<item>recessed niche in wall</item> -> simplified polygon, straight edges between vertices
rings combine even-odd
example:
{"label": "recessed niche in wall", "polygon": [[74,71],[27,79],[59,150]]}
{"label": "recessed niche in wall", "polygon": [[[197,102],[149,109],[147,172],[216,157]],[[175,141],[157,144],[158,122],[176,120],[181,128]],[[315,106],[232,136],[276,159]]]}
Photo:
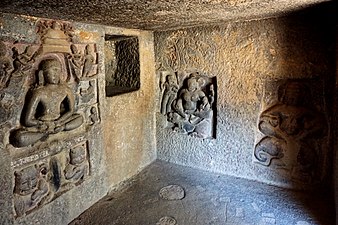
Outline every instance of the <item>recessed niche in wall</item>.
{"label": "recessed niche in wall", "polygon": [[140,87],[140,72],[139,49],[139,44],[137,36],[110,35],[105,35],[105,68],[106,90],[106,96],[110,97],[121,94],[138,90]]}

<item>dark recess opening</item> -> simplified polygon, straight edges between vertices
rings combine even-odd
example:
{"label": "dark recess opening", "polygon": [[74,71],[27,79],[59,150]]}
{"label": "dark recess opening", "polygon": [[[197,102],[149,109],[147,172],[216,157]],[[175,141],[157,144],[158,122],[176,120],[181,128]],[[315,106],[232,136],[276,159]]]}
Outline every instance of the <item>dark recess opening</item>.
{"label": "dark recess opening", "polygon": [[105,35],[105,64],[106,96],[110,97],[113,96],[138,90],[140,87],[140,72],[139,49],[139,44],[137,36],[110,35]]}

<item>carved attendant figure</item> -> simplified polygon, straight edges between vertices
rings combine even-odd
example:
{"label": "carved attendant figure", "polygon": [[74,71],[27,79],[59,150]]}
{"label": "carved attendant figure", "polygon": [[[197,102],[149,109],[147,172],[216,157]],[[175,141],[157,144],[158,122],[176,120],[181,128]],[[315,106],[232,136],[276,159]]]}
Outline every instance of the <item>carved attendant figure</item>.
{"label": "carved attendant figure", "polygon": [[14,59],[13,66],[14,64],[14,69],[13,73],[15,73],[21,70],[25,71],[31,68],[31,65],[29,65],[30,62],[34,63],[34,58],[35,54],[34,50],[31,46],[27,46],[25,49],[25,51],[23,53],[19,54],[18,49],[15,47],[12,48],[13,53],[13,57],[12,58]]}
{"label": "carved attendant figure", "polygon": [[17,216],[20,216],[38,206],[39,203],[44,200],[44,198],[48,195],[49,191],[49,185],[43,176],[47,176],[47,167],[44,165],[40,166],[32,166],[25,168],[18,172],[15,172],[15,180],[14,201],[15,205],[14,205],[16,212]]}
{"label": "carved attendant figure", "polygon": [[68,57],[68,59],[71,65],[71,69],[74,76],[75,74],[76,79],[78,79],[82,77],[81,70],[82,64],[83,66],[83,60],[84,62],[83,56],[79,50],[77,49],[76,45],[72,44],[71,47],[72,55],[71,53]]}
{"label": "carved attendant figure", "polygon": [[177,94],[179,87],[177,83],[177,79],[174,74],[170,74],[166,76],[166,80],[163,85],[162,83],[161,86],[161,90],[163,90],[164,89],[161,106],[161,113],[164,115],[171,111],[171,106],[177,95]]}
{"label": "carved attendant figure", "polygon": [[25,128],[16,132],[13,139],[13,145],[20,147],[27,146],[47,137],[51,134],[55,134],[64,131],[70,131],[80,126],[83,122],[83,117],[80,115],[75,113],[75,102],[73,92],[67,85],[60,82],[61,64],[57,59],[47,59],[40,62],[39,81],[41,86],[33,90],[25,107],[26,111],[22,118]]}
{"label": "carved attendant figure", "polygon": [[9,59],[6,55],[6,47],[4,43],[0,41],[0,90],[4,87],[6,87],[10,74],[10,70],[14,69],[13,68],[13,67],[10,60]]}
{"label": "carved attendant figure", "polygon": [[92,47],[93,46],[87,45],[85,49],[85,58],[83,70],[83,77],[87,77],[89,76],[93,66],[95,64],[95,60],[93,55],[94,51]]}
{"label": "carved attendant figure", "polygon": [[88,171],[88,166],[86,162],[86,149],[82,146],[78,146],[70,150],[70,159],[69,163],[66,167],[64,172],[65,174],[65,178],[75,183],[80,180],[84,178]]}

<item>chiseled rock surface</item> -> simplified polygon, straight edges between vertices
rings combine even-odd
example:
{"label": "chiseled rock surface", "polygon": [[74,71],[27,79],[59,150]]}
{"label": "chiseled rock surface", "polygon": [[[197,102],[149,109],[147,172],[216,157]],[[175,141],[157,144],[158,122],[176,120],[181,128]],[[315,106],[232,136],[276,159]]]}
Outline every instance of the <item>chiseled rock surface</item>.
{"label": "chiseled rock surface", "polygon": [[3,0],[0,4],[0,11],[4,12],[13,13],[51,18],[55,18],[110,25],[131,28],[135,28],[153,30],[166,30],[181,27],[206,25],[212,23],[218,23],[232,20],[247,19],[255,19],[282,15],[290,11],[301,9],[322,2],[327,2],[327,0],[267,0],[263,1],[259,0],[202,0],[198,1],[184,0],[181,1],[177,0],[168,1],[164,0],[156,1],[144,1],[138,0],[134,1],[126,0],[119,1],[113,0],[97,0],[89,1],[75,0],[71,1],[63,0],[56,2],[52,0],[39,0],[33,1],[17,0],[13,1],[9,0]]}

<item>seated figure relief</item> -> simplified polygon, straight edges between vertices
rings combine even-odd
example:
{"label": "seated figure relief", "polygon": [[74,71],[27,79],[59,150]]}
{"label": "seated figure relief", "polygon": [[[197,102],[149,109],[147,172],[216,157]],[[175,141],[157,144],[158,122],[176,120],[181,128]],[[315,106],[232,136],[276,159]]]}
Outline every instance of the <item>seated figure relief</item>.
{"label": "seated figure relief", "polygon": [[84,120],[82,115],[75,113],[75,98],[72,90],[65,84],[61,80],[61,63],[56,59],[44,59],[39,65],[39,83],[38,87],[32,89],[27,95],[22,117],[22,122],[23,128],[15,131],[11,136],[11,143],[16,147],[21,147],[28,146],[37,142],[37,141],[46,139],[50,135],[56,134],[65,131],[73,130],[81,126]]}
{"label": "seated figure relief", "polygon": [[195,137],[206,138],[211,138],[213,135],[213,106],[215,93],[214,92],[214,85],[211,78],[202,76],[197,73],[192,73],[190,76],[183,80],[181,87],[179,87],[176,75],[172,74],[167,75],[166,80],[163,86],[164,88],[161,105],[161,113],[167,116],[167,121],[172,124],[174,131],[190,135]]}
{"label": "seated figure relief", "polygon": [[258,128],[265,136],[256,144],[254,155],[258,163],[269,167],[273,162],[275,166],[289,170],[292,176],[301,177],[308,180],[311,176],[310,174],[315,172],[318,168],[318,150],[315,143],[317,140],[325,136],[327,127],[324,115],[315,108],[310,101],[311,97],[309,97],[310,92],[306,86],[297,81],[290,81],[279,88],[278,102],[262,112],[259,118]]}
{"label": "seated figure relief", "polygon": [[41,166],[34,165],[36,166],[31,166],[23,169],[15,173],[15,177],[14,200],[14,205],[15,211],[17,216],[21,216],[27,212],[35,208],[44,201],[48,201],[48,196],[50,191],[50,187],[47,181],[48,170],[46,165],[39,165]]}
{"label": "seated figure relief", "polygon": [[65,177],[68,180],[74,182],[72,183],[76,183],[79,181],[84,179],[84,178],[87,174],[89,170],[87,160],[86,149],[85,147],[81,145],[74,148],[70,150],[69,157],[69,163],[66,167],[64,171]]}

